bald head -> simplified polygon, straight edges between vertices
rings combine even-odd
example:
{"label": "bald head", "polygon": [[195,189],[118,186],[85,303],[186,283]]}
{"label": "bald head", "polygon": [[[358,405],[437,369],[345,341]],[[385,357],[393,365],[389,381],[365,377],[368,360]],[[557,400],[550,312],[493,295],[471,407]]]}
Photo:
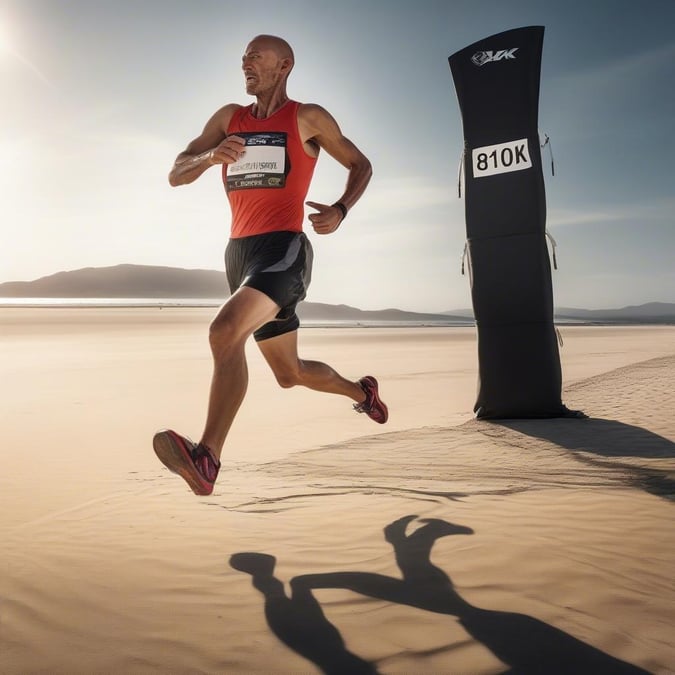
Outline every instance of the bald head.
{"label": "bald head", "polygon": [[289,59],[292,65],[294,62],[294,53],[289,43],[285,40],[277,36],[263,34],[255,37],[249,44],[247,51],[254,45],[259,49],[268,49],[274,51],[280,59]]}

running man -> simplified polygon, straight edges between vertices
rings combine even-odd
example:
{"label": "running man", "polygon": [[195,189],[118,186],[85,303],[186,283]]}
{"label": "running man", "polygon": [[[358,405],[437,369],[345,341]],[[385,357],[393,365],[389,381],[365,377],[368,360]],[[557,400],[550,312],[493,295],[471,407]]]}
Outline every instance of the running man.
{"label": "running man", "polygon": [[301,385],[319,391],[342,395],[352,400],[354,409],[381,424],[387,422],[388,409],[379,397],[377,379],[368,375],[355,382],[345,379],[327,364],[298,357],[296,304],[305,298],[312,267],[312,248],[303,231],[304,203],[321,148],[349,171],[343,194],[331,205],[309,201],[311,226],[318,235],[334,233],[366,189],[372,174],[371,163],[342,132],[333,117],[319,105],[294,102],[287,97],[286,83],[295,61],[290,44],[278,37],[260,34],[249,43],[241,61],[247,94],[256,97],[252,105],[227,104],[210,117],[202,132],[178,156],[168,177],[172,187],[193,182],[209,168],[219,164],[232,213],[231,234],[225,253],[225,265],[231,294],[210,325],[209,339],[213,358],[213,372],[206,422],[198,445],[172,430],[159,431],[153,438],[154,451],[166,467],[183,477],[196,495],[211,495],[218,474],[224,441],[246,393],[248,378],[244,344],[252,334],[281,387]]}

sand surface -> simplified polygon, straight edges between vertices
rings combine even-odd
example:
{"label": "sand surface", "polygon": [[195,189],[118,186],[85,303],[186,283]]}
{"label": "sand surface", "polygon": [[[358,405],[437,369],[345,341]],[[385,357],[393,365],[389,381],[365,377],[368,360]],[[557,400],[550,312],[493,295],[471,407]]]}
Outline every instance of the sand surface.
{"label": "sand surface", "polygon": [[206,337],[210,309],[14,309],[0,309],[0,423],[4,445],[0,477],[0,673],[603,673],[675,673],[675,525],[675,327],[562,327],[563,402],[590,415],[588,420],[480,422],[473,419],[477,366],[474,328],[301,329],[301,355],[327,361],[347,377],[376,374],[391,414],[383,428],[350,410],[349,401],[304,390],[281,390],[252,343],[248,352],[251,380],[248,396],[227,442],[221,475],[212,497],[197,498],[156,460],[150,444],[154,431],[169,426],[198,438],[203,422],[211,366]]}

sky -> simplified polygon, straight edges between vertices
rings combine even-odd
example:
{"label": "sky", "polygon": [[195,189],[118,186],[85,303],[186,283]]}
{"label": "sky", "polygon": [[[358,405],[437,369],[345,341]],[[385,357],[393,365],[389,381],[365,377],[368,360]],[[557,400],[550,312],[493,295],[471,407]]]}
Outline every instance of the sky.
{"label": "sky", "polygon": [[[322,104],[373,164],[374,174],[367,191],[335,234],[321,237],[306,227],[315,251],[313,280],[306,300],[374,309],[396,308],[437,313],[471,306],[469,279],[460,272],[466,234],[463,201],[457,194],[457,174],[463,141],[462,124],[447,56],[489,35],[527,25],[545,25],[539,112],[540,133],[550,137],[556,176],[551,175],[548,149],[544,154],[548,230],[557,244],[558,270],[552,273],[556,307],[612,308],[658,301],[675,303],[675,0],[415,0],[293,0],[249,3],[211,0],[0,0],[0,282],[37,279],[60,271],[127,263],[221,270],[229,228],[229,209],[217,167],[190,185],[171,188],[166,178],[177,154],[199,133],[213,112],[228,102],[248,104],[240,63],[245,46],[258,33],[284,36],[295,49],[296,64],[287,87],[291,99]],[[307,199],[330,204],[342,195],[346,171],[323,153]]]}

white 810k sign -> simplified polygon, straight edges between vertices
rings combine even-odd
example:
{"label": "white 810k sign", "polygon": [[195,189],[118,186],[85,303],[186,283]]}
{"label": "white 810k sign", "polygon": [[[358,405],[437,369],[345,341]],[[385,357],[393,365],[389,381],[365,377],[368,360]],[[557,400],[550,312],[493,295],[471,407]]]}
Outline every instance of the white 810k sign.
{"label": "white 810k sign", "polygon": [[525,138],[494,145],[478,147],[472,150],[473,177],[477,178],[527,169],[532,166],[529,151],[528,140]]}

